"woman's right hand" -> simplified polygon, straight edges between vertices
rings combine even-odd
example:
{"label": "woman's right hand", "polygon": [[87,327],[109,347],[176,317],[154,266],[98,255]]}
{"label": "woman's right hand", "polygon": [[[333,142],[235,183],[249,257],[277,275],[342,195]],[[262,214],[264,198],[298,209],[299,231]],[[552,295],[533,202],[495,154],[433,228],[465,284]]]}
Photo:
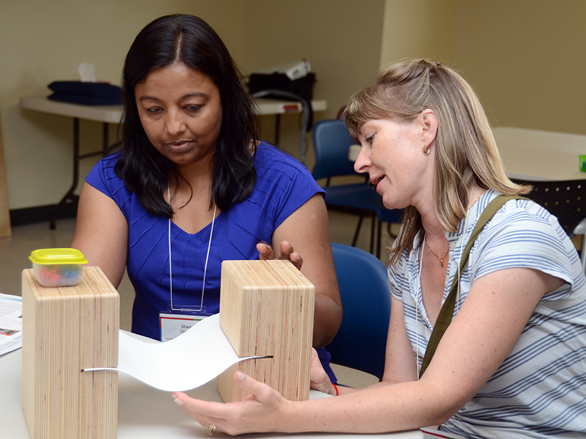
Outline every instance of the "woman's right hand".
{"label": "woman's right hand", "polygon": [[182,392],[174,392],[172,395],[176,403],[181,406],[204,427],[210,429],[212,424],[219,431],[225,432],[231,435],[237,435],[249,433],[260,433],[281,431],[286,432],[291,431],[287,423],[290,417],[292,404],[297,404],[284,398],[277,392],[266,384],[257,381],[239,371],[235,373],[235,384],[249,396],[245,400],[226,403],[212,402],[194,399]]}
{"label": "woman's right hand", "polygon": [[[296,268],[300,271],[303,264],[303,259],[299,254],[295,252],[293,246],[287,241],[283,241],[280,243],[279,254],[278,259],[283,260],[288,260],[293,263]],[[259,242],[256,247],[259,252],[259,260],[269,260],[277,258],[272,246],[268,244],[263,242]]]}
{"label": "woman's right hand", "polygon": [[336,392],[334,387],[331,382],[321,363],[316,350],[312,349],[311,369],[310,374],[310,388],[325,393],[335,396]]}

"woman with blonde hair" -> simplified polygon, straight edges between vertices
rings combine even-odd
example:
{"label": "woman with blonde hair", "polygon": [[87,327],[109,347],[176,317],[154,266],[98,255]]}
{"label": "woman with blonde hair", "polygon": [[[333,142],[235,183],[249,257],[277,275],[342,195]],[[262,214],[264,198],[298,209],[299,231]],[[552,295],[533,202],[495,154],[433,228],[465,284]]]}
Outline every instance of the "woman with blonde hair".
{"label": "woman with blonde hair", "polygon": [[576,249],[555,218],[538,205],[520,196],[531,188],[517,185],[506,177],[487,118],[472,88],[453,70],[437,63],[421,60],[398,63],[382,71],[376,82],[353,95],[344,116],[351,135],[362,147],[354,169],[367,174],[388,209],[406,209],[400,234],[393,248],[388,271],[392,305],[383,382],[360,390],[332,385],[315,359],[312,364],[312,387],[338,397],[299,402],[286,401],[277,392],[239,372],[234,380],[251,395],[245,402],[222,404],[194,400],[179,392],[173,396],[201,425],[233,434],[274,431],[285,432],[318,431],[328,432],[373,433],[407,430],[439,424],[444,431],[470,438],[493,437],[508,438],[583,437],[586,432],[586,284]]}

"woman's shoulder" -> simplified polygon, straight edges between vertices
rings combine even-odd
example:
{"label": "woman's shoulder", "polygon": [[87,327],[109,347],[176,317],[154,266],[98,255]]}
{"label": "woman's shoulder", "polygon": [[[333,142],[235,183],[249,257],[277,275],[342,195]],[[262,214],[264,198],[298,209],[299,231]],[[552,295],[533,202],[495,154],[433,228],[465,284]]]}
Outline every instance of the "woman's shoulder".
{"label": "woman's shoulder", "polygon": [[112,192],[112,190],[118,190],[123,186],[125,186],[124,181],[116,174],[116,165],[121,157],[121,152],[117,152],[100,159],[88,174],[86,180],[90,185],[104,192]]}
{"label": "woman's shoulder", "polygon": [[119,151],[106,156],[99,160],[95,166],[95,168],[103,169],[104,170],[108,170],[108,172],[115,172],[114,168],[120,159],[123,154]]}
{"label": "woman's shoulder", "polygon": [[298,160],[268,143],[262,140],[256,148],[255,157],[255,167],[258,172],[271,169],[279,169],[283,172],[296,174],[299,173],[310,175],[308,169]]}
{"label": "woman's shoulder", "polygon": [[295,188],[295,193],[302,194],[310,191],[312,195],[316,193],[324,193],[323,189],[319,186],[305,165],[298,160],[273,146],[265,142],[261,142],[257,147],[254,160],[254,164],[257,174],[257,187],[273,186],[288,193]]}
{"label": "woman's shoulder", "polygon": [[[497,224],[504,224],[515,223],[524,224],[528,227],[535,227],[540,224],[552,226],[559,226],[558,219],[545,208],[539,204],[523,196],[518,197],[507,201],[495,214],[493,219],[497,220],[492,222],[493,226]],[[488,197],[487,203],[495,198],[500,194],[493,192]]]}
{"label": "woman's shoulder", "polygon": [[582,266],[574,244],[561,226],[557,218],[540,205],[527,198],[510,200],[500,209],[481,231],[470,253],[470,263],[474,268],[475,279],[498,270],[508,268],[529,268],[562,279],[568,284],[554,295],[548,295],[549,300],[564,298],[573,288],[584,288],[584,279]]}

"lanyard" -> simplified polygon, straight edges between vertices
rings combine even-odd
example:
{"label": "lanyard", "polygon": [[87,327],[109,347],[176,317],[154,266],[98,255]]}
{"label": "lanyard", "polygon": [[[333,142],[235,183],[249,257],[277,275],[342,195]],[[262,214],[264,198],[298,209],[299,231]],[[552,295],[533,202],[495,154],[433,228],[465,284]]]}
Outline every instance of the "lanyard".
{"label": "lanyard", "polygon": [[[171,218],[168,219],[168,238],[169,260],[170,293],[170,311],[187,311],[191,312],[196,311],[203,311],[203,306],[205,290],[205,283],[210,250],[214,227],[215,222],[216,212],[217,205],[214,202],[214,209],[207,252],[204,266],[204,270],[202,286],[201,300],[199,308],[175,308],[173,305],[172,273],[172,262],[171,239]],[[168,186],[168,199],[170,205],[170,190]]]}

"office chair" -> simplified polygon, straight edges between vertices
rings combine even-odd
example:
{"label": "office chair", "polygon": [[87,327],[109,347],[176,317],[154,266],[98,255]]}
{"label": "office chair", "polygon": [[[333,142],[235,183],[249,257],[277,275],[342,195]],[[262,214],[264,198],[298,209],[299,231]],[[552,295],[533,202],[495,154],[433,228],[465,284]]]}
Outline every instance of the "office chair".
{"label": "office chair", "polygon": [[[541,181],[513,180],[517,183],[522,184],[529,184],[533,186],[533,190],[528,194],[524,196],[539,204],[548,210],[552,215],[556,216],[561,226],[570,238],[577,235],[584,235],[586,232],[586,180],[552,181]],[[586,236],[583,236],[580,254],[583,270],[586,270]]]}
{"label": "office chair", "polygon": [[340,329],[332,342],[325,348],[331,355],[331,362],[337,364],[366,372],[382,379],[384,369],[386,345],[391,305],[391,298],[387,278],[387,270],[384,264],[373,255],[363,250],[343,244],[332,243],[332,248],[335,266],[344,313]]}
{"label": "office chair", "polygon": [[[402,210],[389,210],[384,207],[381,196],[370,185],[367,177],[366,182],[333,186],[329,185],[332,177],[343,176],[359,176],[354,170],[354,163],[348,159],[349,146],[355,143],[349,135],[343,120],[323,120],[316,123],[313,128],[313,145],[315,153],[315,165],[312,171],[313,177],[317,180],[327,178],[325,188],[326,194],[325,198],[326,206],[330,209],[358,215],[359,219],[352,242],[352,246],[356,245],[363,218],[368,215],[372,218],[371,231],[370,252],[380,258],[381,236],[381,228],[382,222],[391,223],[400,223]],[[377,246],[376,253],[374,249],[375,231],[375,225],[377,225]]]}

